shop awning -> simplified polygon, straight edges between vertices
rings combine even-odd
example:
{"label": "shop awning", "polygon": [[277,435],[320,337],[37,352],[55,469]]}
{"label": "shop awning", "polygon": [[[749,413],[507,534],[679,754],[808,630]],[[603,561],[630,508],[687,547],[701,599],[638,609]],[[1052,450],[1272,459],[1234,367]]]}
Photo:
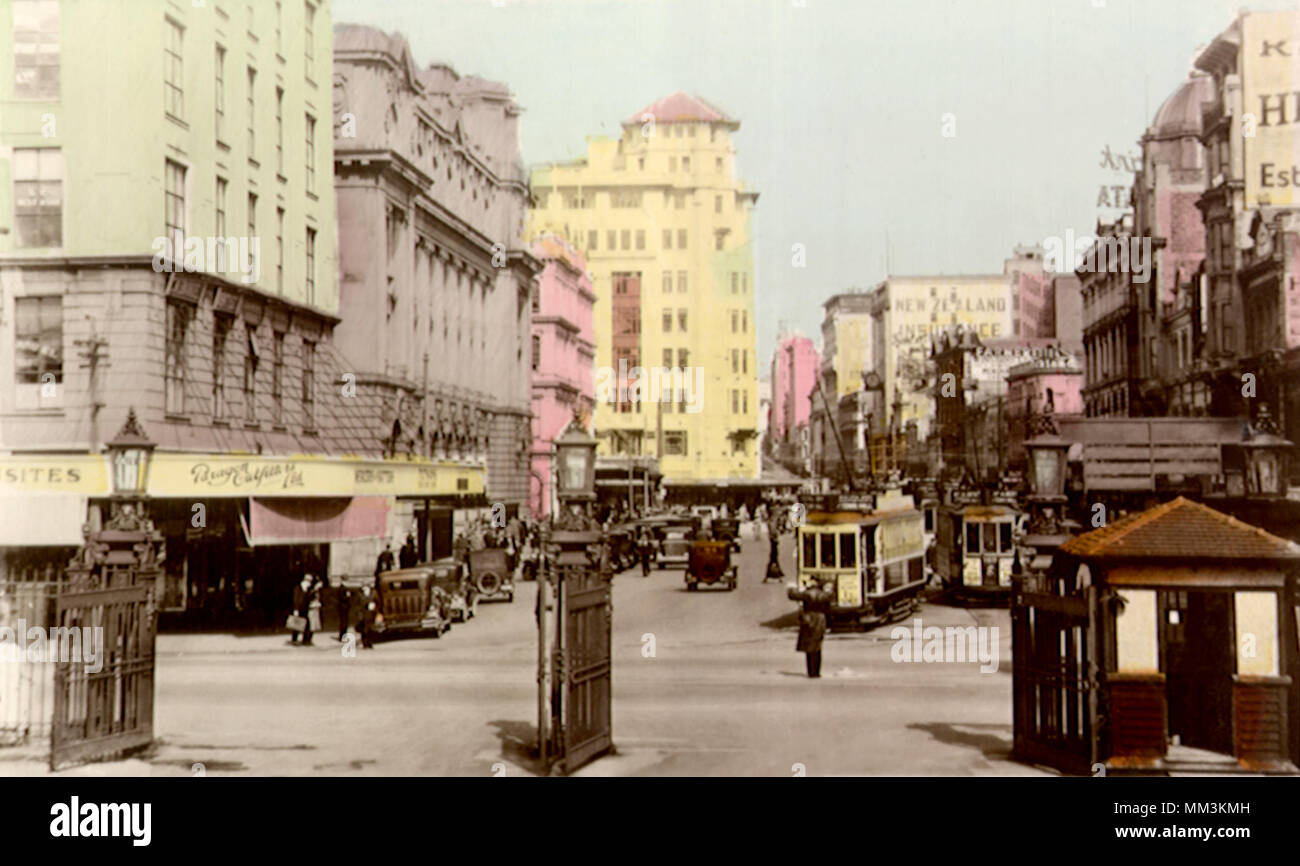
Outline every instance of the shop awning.
{"label": "shop awning", "polygon": [[368,497],[295,499],[269,498],[250,498],[250,517],[246,532],[251,546],[284,544],[325,543],[336,541],[381,538],[387,536],[388,498],[381,496]]}
{"label": "shop awning", "polygon": [[84,541],[82,529],[87,520],[87,496],[74,494],[34,494],[0,496],[0,546],[81,546]]}

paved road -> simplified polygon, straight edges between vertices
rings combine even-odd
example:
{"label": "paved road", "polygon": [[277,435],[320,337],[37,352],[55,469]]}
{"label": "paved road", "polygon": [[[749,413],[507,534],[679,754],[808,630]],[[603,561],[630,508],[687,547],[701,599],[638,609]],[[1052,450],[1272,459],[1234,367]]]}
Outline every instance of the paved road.
{"label": "paved road", "polygon": [[[624,572],[614,582],[614,738],[619,751],[580,770],[578,775],[1015,775],[1040,773],[1010,761],[1010,638],[1005,611],[970,611],[927,605],[919,612],[926,626],[1000,626],[1000,671],[981,675],[976,664],[903,664],[892,662],[888,630],[828,637],[821,680],[807,680],[795,643],[795,611],[781,583],[762,583],[767,541],[745,541],[739,590],[686,592],[680,571]],[[313,649],[289,647],[282,636],[164,635],[159,638],[156,726],[161,743],[145,758],[81,768],[74,773],[192,775],[197,762],[208,775],[528,775],[537,772],[530,755],[536,717],[534,584],[523,583],[513,603],[483,605],[475,622],[457,626],[441,639],[397,639],[347,659],[330,636],[321,637]],[[0,775],[25,771],[14,762],[0,765]],[[785,540],[782,560],[789,569],[790,539]]]}

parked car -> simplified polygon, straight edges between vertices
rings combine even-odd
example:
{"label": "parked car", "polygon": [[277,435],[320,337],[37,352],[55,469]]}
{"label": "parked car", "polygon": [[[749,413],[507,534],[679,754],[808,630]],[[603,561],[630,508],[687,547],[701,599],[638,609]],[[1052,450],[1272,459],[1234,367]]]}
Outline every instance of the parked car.
{"label": "parked car", "polygon": [[669,521],[657,528],[658,543],[655,558],[656,568],[680,567],[685,568],[688,564],[691,544],[697,534],[698,518],[683,518]]}
{"label": "parked car", "polygon": [[477,614],[479,593],[467,575],[464,564],[454,558],[450,557],[423,564],[434,569],[434,584],[447,595],[449,617],[452,622],[466,622]]}
{"label": "parked car", "polygon": [[378,635],[409,632],[431,633],[435,638],[449,630],[451,625],[448,609],[449,600],[444,592],[435,583],[436,570],[428,565],[382,572],[376,579],[379,609],[375,619],[374,630]]}
{"label": "parked car", "polygon": [[481,600],[504,600],[511,603],[514,597],[512,576],[508,564],[508,552],[500,547],[469,551],[468,556],[468,571],[471,584],[477,591]]}

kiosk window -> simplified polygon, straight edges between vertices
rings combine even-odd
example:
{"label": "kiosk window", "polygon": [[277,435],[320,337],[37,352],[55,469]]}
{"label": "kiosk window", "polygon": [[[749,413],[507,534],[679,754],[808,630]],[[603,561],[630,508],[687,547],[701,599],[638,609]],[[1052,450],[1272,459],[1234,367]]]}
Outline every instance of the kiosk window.
{"label": "kiosk window", "polygon": [[1012,550],[1012,525],[1009,523],[1003,523],[999,525],[999,537],[1002,551],[1005,552]]}
{"label": "kiosk window", "polygon": [[802,562],[805,568],[812,567],[816,564],[816,534],[808,533],[803,535],[802,540]]}
{"label": "kiosk window", "polygon": [[966,523],[966,549],[967,553],[977,553],[980,551],[979,524],[971,523]]}
{"label": "kiosk window", "polygon": [[839,533],[839,551],[840,568],[847,569],[857,567],[854,554],[854,547],[855,533],[851,532]]}
{"label": "kiosk window", "polygon": [[934,509],[924,509],[924,528],[926,532],[930,532],[934,531],[935,513]]}
{"label": "kiosk window", "polygon": [[998,535],[993,524],[984,524],[984,530],[983,548],[985,552],[996,553],[998,550]]}

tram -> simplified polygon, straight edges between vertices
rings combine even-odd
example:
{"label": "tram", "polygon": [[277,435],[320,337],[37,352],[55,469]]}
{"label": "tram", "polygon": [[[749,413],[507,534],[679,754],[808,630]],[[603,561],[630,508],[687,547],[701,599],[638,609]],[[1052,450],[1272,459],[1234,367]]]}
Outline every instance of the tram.
{"label": "tram", "polygon": [[944,588],[959,602],[1003,602],[1009,599],[1011,588],[1011,575],[1015,552],[1016,527],[1022,515],[1017,509],[1005,504],[952,503],[940,506],[937,513],[935,567]]}
{"label": "tram", "polygon": [[828,617],[831,627],[870,627],[903,619],[914,612],[926,582],[924,570],[925,545],[923,513],[916,508],[913,498],[896,491],[859,499],[829,495],[814,499],[806,509],[805,520],[797,529],[797,562],[799,587],[806,588],[815,583],[829,583],[833,598]]}

